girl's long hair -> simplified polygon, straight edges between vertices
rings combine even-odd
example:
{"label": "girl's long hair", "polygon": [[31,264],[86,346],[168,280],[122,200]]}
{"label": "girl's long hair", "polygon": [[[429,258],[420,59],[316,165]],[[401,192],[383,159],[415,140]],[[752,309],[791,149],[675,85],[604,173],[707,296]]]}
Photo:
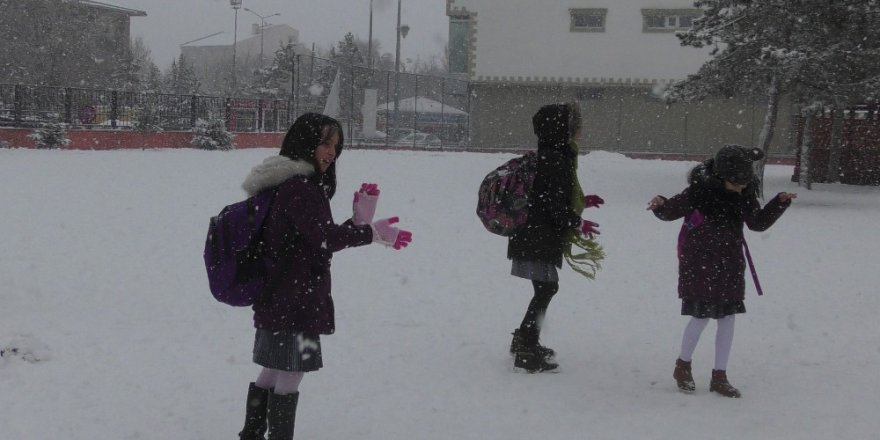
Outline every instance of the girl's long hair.
{"label": "girl's long hair", "polygon": [[[332,198],[335,193],[337,184],[336,173],[336,163],[341,155],[344,143],[344,134],[340,123],[334,118],[318,113],[307,113],[297,118],[285,136],[279,154],[294,160],[302,160],[311,163],[315,168],[318,182],[325,192],[328,198]],[[319,172],[320,168],[314,155],[317,146],[329,139],[334,134],[338,134],[338,141],[336,145],[336,159],[323,174]]]}

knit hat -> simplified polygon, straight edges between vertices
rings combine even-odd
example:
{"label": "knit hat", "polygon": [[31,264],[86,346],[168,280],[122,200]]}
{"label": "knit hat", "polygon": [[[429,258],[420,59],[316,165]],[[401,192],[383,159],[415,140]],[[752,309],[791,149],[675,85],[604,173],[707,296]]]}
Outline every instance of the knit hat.
{"label": "knit hat", "polygon": [[721,179],[737,184],[749,184],[755,177],[753,166],[753,162],[760,160],[764,157],[764,153],[758,148],[747,148],[742,146],[731,144],[723,146],[716,154],[714,158],[714,173]]}

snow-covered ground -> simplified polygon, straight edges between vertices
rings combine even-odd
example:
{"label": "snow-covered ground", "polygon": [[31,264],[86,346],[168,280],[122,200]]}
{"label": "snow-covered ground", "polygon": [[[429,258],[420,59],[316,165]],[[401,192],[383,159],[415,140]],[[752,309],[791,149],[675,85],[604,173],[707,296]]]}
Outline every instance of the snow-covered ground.
{"label": "snow-covered ground", "polygon": [[[678,394],[671,376],[685,319],[677,314],[675,241],[680,223],[658,221],[644,207],[653,194],[673,195],[684,187],[686,171],[695,163],[634,160],[601,151],[581,157],[580,178],[588,193],[602,194],[607,204],[588,213],[600,226],[608,257],[596,281],[590,282],[566,268],[561,273],[561,288],[548,313],[542,342],[558,350],[559,374],[515,374],[507,351],[511,331],[519,322],[532,292],[529,282],[509,276],[505,240],[484,231],[473,213],[480,179],[510,154],[346,151],[340,162],[340,191],[333,204],[337,222],[350,215],[350,195],[362,181],[378,182],[382,191],[378,215],[398,215],[414,235],[414,244],[399,253],[377,245],[343,251],[333,260],[338,332],[323,339],[325,368],[303,380],[297,423],[297,439],[475,439],[880,439],[880,407],[878,314],[880,189],[818,184],[810,193],[790,182],[791,167],[767,167],[767,192],[794,191],[800,195],[782,219],[766,233],[746,233],[766,295],[758,298],[748,279],[747,314],[739,316],[728,376],[745,397],[731,400],[707,392],[714,346],[714,323],[708,327],[694,357],[696,395]],[[244,195],[238,186],[250,168],[275,150],[209,152],[185,149],[160,151],[62,151],[0,150],[0,349],[0,437],[4,439],[232,439],[242,425],[245,389],[259,369],[249,361],[253,335],[250,310],[218,304],[209,293],[201,255],[209,217]]]}

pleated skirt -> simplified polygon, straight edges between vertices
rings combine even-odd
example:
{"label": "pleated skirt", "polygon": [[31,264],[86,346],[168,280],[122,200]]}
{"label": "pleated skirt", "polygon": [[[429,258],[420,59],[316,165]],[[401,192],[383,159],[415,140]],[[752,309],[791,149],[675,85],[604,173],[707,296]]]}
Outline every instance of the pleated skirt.
{"label": "pleated skirt", "polygon": [[548,282],[558,282],[559,278],[557,269],[555,265],[549,263],[545,263],[537,261],[530,261],[514,259],[512,261],[511,275],[535,281]]}
{"label": "pleated skirt", "polygon": [[253,362],[264,367],[278,370],[296,372],[306,372],[315,371],[323,367],[320,339],[318,335],[310,335],[289,331],[278,332],[262,329],[256,330],[253,352]]}

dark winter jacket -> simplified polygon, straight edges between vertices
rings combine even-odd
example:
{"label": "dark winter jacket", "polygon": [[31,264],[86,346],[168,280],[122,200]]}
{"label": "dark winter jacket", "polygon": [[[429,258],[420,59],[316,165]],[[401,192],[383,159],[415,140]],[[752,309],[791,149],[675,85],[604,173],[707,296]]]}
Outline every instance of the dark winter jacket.
{"label": "dark winter jacket", "polygon": [[331,278],[330,270],[332,253],[348,247],[361,246],[372,242],[372,231],[369,225],[356,226],[349,221],[341,225],[334,224],[328,198],[321,186],[313,164],[303,161],[295,161],[283,156],[272,156],[253,169],[242,186],[250,196],[264,190],[277,191],[262,232],[263,246],[263,259],[268,275],[268,289],[253,306],[255,327],[275,331],[290,330],[313,334],[331,334],[335,331],[334,307],[331,295]]}
{"label": "dark winter jacket", "polygon": [[537,172],[529,198],[529,214],[525,227],[509,237],[507,257],[511,259],[542,262],[561,267],[564,248],[568,246],[567,237],[568,231],[579,226],[581,219],[571,206],[571,202],[577,153],[570,145],[571,136],[568,126],[568,113],[563,105],[544,106],[532,119],[539,139],[537,152],[538,160]]}
{"label": "dark winter jacket", "polygon": [[665,201],[663,205],[652,212],[661,220],[672,221],[688,216],[696,209],[704,216],[703,223],[687,232],[682,245],[679,266],[678,292],[681,299],[703,301],[715,304],[728,304],[744,300],[745,285],[744,274],[746,264],[743,249],[743,224],[753,231],[763,231],[771,227],[790,205],[790,201],[782,202],[777,195],[762,209],[756,196],[757,181],[753,181],[740,193],[726,190],[722,180],[712,174],[712,159],[692,169],[688,187],[681,193]]}

